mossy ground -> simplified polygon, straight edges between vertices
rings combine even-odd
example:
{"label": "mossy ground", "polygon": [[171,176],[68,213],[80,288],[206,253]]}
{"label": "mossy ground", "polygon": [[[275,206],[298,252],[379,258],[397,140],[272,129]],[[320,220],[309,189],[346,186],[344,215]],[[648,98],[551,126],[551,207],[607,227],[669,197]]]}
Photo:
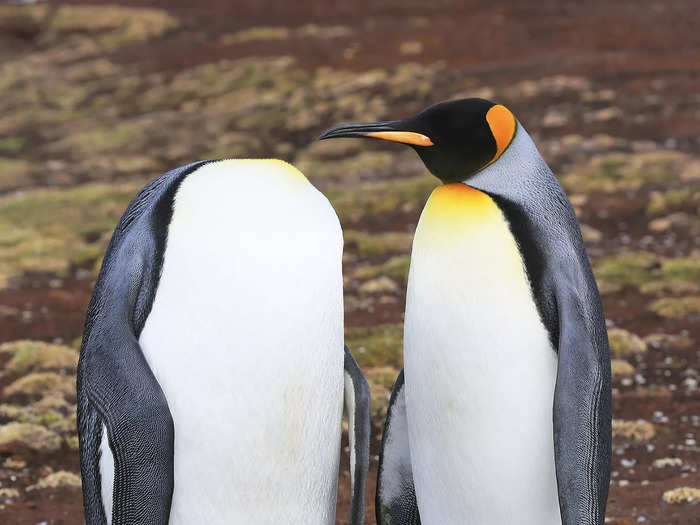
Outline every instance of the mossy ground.
{"label": "mossy ground", "polygon": [[[401,118],[441,99],[469,96],[492,98],[514,109],[570,196],[578,214],[601,292],[610,329],[614,379],[615,444],[609,517],[616,523],[637,523],[638,516],[684,524],[683,495],[661,499],[666,490],[700,484],[697,472],[698,398],[697,343],[700,339],[698,296],[700,289],[700,162],[694,137],[699,134],[696,71],[679,57],[667,33],[656,53],[672,49],[671,64],[655,72],[646,52],[628,63],[629,50],[610,62],[586,66],[608,43],[598,41],[579,61],[543,66],[540,57],[515,65],[530,40],[517,38],[509,53],[497,52],[509,39],[478,38],[483,13],[443,12],[442,18],[413,12],[387,17],[384,8],[363,4],[361,20],[344,13],[315,12],[313,23],[293,17],[271,20],[241,2],[235,8],[258,22],[232,24],[230,12],[186,10],[44,4],[0,6],[0,248],[0,343],[0,378],[0,483],[0,522],[15,523],[20,512],[33,524],[55,517],[73,524],[80,497],[52,499],[53,482],[77,473],[74,382],[77,348],[88,291],[110,235],[127,203],[147,181],[169,169],[197,159],[228,157],[279,157],[293,162],[331,199],[345,230],[346,339],[373,389],[373,427],[381,428],[391,386],[402,365],[402,314],[413,232],[426,198],[437,183],[413,152],[398,145],[348,140],[316,142],[319,132],[333,123]],[[683,461],[678,469],[649,469],[654,460],[671,453]],[[659,12],[646,6],[639,13],[653,13],[654,30],[637,33],[653,48]],[[463,38],[462,24],[476,23],[465,44],[441,38]],[[540,17],[518,18],[509,35]],[[588,24],[585,42],[594,37],[590,29],[607,24]],[[379,434],[375,429],[372,452],[376,456]],[[482,51],[473,41],[491,41]],[[35,335],[60,344],[32,341]],[[30,501],[40,512],[21,506]],[[600,74],[614,69],[623,75]]]}

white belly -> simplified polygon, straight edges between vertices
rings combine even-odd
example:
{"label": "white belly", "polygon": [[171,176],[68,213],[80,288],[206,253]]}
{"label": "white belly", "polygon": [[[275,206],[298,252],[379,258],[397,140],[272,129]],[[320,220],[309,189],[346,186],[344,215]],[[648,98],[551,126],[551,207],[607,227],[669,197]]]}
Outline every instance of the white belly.
{"label": "white belly", "polygon": [[422,523],[426,525],[470,524],[475,525],[515,524],[547,525],[560,523],[554,462],[552,410],[556,371],[556,355],[538,315],[515,243],[501,212],[485,194],[448,185],[436,190],[422,215],[413,247],[405,321],[405,390],[412,465]]}
{"label": "white belly", "polygon": [[280,163],[265,161],[232,161],[208,165],[186,178],[177,194],[160,284],[140,341],[147,359],[165,393],[175,423],[175,481],[170,524],[298,523],[331,524],[334,520],[340,441],[343,386],[342,233],[329,202],[298,173]]}

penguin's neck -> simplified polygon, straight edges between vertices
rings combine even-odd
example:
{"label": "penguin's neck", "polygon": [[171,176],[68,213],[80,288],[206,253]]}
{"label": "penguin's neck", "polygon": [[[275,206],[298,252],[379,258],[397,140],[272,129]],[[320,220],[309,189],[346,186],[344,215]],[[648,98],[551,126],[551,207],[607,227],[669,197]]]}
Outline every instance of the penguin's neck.
{"label": "penguin's neck", "polygon": [[465,180],[465,183],[487,194],[495,201],[505,217],[518,244],[533,291],[540,315],[548,330],[552,344],[556,347],[558,343],[559,322],[552,280],[545,279],[546,275],[564,276],[567,272],[591,274],[590,268],[575,212],[560,184],[542,157],[525,129],[518,122],[516,133],[510,145],[496,162]]}

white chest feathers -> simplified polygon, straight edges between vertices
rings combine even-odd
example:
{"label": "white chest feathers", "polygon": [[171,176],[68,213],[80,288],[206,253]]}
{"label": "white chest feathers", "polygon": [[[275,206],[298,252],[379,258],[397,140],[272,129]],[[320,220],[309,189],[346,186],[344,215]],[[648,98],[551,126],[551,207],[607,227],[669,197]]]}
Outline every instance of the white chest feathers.
{"label": "white chest feathers", "polygon": [[412,465],[422,524],[449,524],[492,525],[498,523],[540,525],[560,524],[554,463],[552,411],[557,359],[537,311],[516,243],[500,210],[487,195],[460,183],[437,187],[423,211],[413,245],[405,321],[405,391]]}
{"label": "white chest feathers", "polygon": [[329,524],[334,521],[340,441],[343,381],[342,235],[337,217],[329,203],[296,169],[279,161],[240,160],[210,163],[185,178],[176,194],[161,276],[153,306],[140,338],[142,349],[166,396],[175,423],[175,482],[170,524],[291,523]]}

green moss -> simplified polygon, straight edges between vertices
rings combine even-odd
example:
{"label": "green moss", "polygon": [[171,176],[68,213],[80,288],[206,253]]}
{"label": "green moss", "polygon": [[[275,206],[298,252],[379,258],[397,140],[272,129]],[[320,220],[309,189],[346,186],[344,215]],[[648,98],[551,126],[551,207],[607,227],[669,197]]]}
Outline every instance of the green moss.
{"label": "green moss", "polygon": [[650,309],[654,312],[663,317],[670,318],[684,318],[690,316],[695,316],[700,314],[700,296],[693,296],[689,297],[679,297],[681,298],[670,297],[659,299],[655,301],[650,305]]}
{"label": "green moss", "polygon": [[25,5],[21,6],[17,5],[13,5],[9,6],[5,5],[0,6],[0,20],[3,24],[2,28],[4,28],[6,23],[12,23],[13,21],[24,22],[30,22],[39,23],[46,17],[49,11],[48,5],[42,4],[37,4],[33,5]]}
{"label": "green moss", "polygon": [[0,152],[14,153],[22,149],[25,141],[24,137],[8,137],[0,139]]}
{"label": "green moss", "polygon": [[685,204],[690,203],[693,196],[690,189],[684,188],[685,189],[673,190],[664,193],[658,192],[652,192],[647,207],[647,215],[654,216],[662,214],[678,208]]}
{"label": "green moss", "polygon": [[412,243],[413,233],[395,232],[389,232],[373,234],[354,230],[345,230],[344,235],[346,243],[349,247],[345,249],[350,252],[356,252],[362,255],[382,255],[390,253],[405,253],[409,251]]}
{"label": "green moss", "polygon": [[599,192],[614,192],[624,190],[636,190],[646,183],[659,183],[674,180],[681,166],[688,159],[674,152],[654,152],[645,154],[611,154],[594,158],[589,165],[583,167],[572,173],[564,175],[561,179],[562,184],[567,191],[580,193]]}
{"label": "green moss", "polygon": [[368,368],[365,372],[365,376],[369,384],[383,387],[386,391],[390,392],[399,373],[399,370],[393,367],[383,366],[378,367]]}
{"label": "green moss", "polygon": [[344,223],[354,222],[369,214],[375,215],[402,209],[414,209],[426,202],[431,192],[438,184],[437,178],[427,175],[407,179],[359,184],[353,187],[331,187],[327,189],[326,193]]}
{"label": "green moss", "polygon": [[346,343],[352,352],[360,366],[390,366],[400,367],[402,362],[403,336],[403,327],[399,324],[389,324],[372,327],[352,328],[346,330]]}
{"label": "green moss", "polygon": [[60,33],[91,33],[104,46],[110,50],[124,45],[142,42],[158,37],[175,28],[179,25],[178,20],[163,10],[149,9],[128,8],[113,6],[61,6],[50,19],[49,31]]}
{"label": "green moss", "polygon": [[635,368],[631,364],[624,360],[618,359],[613,359],[611,362],[611,370],[613,377],[633,375],[635,372]]}
{"label": "green moss", "polygon": [[392,257],[392,258],[382,265],[382,273],[406,281],[408,277],[410,262],[410,256],[406,255]]}
{"label": "green moss", "polygon": [[646,344],[640,337],[626,330],[618,328],[613,328],[608,330],[608,334],[610,346],[611,354],[616,357],[623,357],[646,351]]}
{"label": "green moss", "polygon": [[659,258],[653,254],[645,252],[636,252],[634,253],[624,253],[617,255],[594,260],[593,265],[594,272],[597,280],[621,285],[638,287],[650,280],[650,274]]}
{"label": "green moss", "polygon": [[659,293],[667,290],[674,291],[692,291],[697,290],[700,279],[700,260],[694,257],[684,258],[665,258],[646,252],[632,252],[598,259],[593,262],[594,273],[601,287],[613,285],[634,287],[643,293]]}
{"label": "green moss", "polygon": [[226,45],[255,41],[276,40],[283,40],[289,38],[291,34],[291,30],[285,27],[262,26],[258,26],[221,37],[220,42]]}
{"label": "green moss", "polygon": [[[0,250],[0,276],[17,277],[27,272],[49,272],[64,276],[73,265],[88,266],[102,254],[109,236],[130,200],[143,183],[130,183],[111,186],[103,185],[88,185],[65,190],[41,190],[0,197]],[[95,233],[103,233],[95,243],[86,241],[86,236],[93,239]]]}
{"label": "green moss", "polygon": [[62,420],[64,418],[60,413],[53,411],[48,412],[31,417],[27,421],[27,422],[38,425],[47,426]]}
{"label": "green moss", "polygon": [[659,349],[666,351],[685,350],[691,349],[695,344],[695,340],[686,334],[676,334],[654,333],[645,337],[645,340],[652,348]]}
{"label": "green moss", "polygon": [[410,255],[401,255],[392,257],[383,264],[366,266],[361,266],[355,269],[351,274],[351,278],[363,281],[374,278],[381,275],[385,275],[404,282],[407,280],[410,263]]}
{"label": "green moss", "polygon": [[688,258],[676,258],[663,260],[661,271],[665,279],[674,282],[700,283],[700,258],[696,257],[690,257]]}
{"label": "green moss", "polygon": [[23,375],[30,371],[34,371],[54,369],[65,369],[74,370],[78,361],[78,352],[68,347],[36,341],[21,340],[0,345],[0,353],[11,353],[12,357],[5,367],[9,371],[19,375]]}
{"label": "green moss", "polygon": [[87,153],[93,153],[98,154],[113,151],[119,151],[131,144],[142,142],[146,136],[146,126],[135,122],[126,121],[115,125],[92,129],[71,137],[71,142],[77,147]]}
{"label": "green moss", "polygon": [[61,448],[62,439],[55,433],[48,430],[42,426],[28,423],[21,423],[13,422],[5,425],[0,425],[0,453],[11,453],[26,448],[39,452],[53,452]]}
{"label": "green moss", "polygon": [[367,368],[363,371],[370,387],[371,401],[371,412],[374,420],[384,421],[385,419],[392,387],[398,375],[399,371],[392,367],[382,366],[378,367]]}
{"label": "green moss", "polygon": [[299,169],[313,179],[329,179],[337,181],[348,181],[355,180],[359,177],[372,177],[377,179],[391,174],[396,164],[396,155],[388,152],[372,151],[362,151],[351,157],[324,161],[320,160],[309,160],[301,159],[297,161]]}
{"label": "green moss", "polygon": [[65,397],[75,397],[76,386],[75,383],[75,377],[62,375],[51,372],[42,372],[38,373],[32,373],[18,379],[6,387],[3,392],[5,396],[10,396],[20,394],[36,397],[51,395],[55,395]]}
{"label": "green moss", "polygon": [[65,437],[66,446],[67,445],[69,449],[76,451],[79,449],[79,440],[78,435],[73,435]]}
{"label": "green moss", "polygon": [[25,489],[29,492],[37,490],[64,488],[68,488],[79,489],[81,486],[81,478],[76,474],[65,471],[59,471],[50,474],[43,478],[41,478],[36,484],[30,485]]}
{"label": "green moss", "polygon": [[266,26],[255,27],[245,30],[230,34],[223,35],[219,41],[226,45],[256,41],[284,40],[294,36],[302,38],[309,38],[330,39],[352,35],[352,29],[344,26],[321,26],[314,24],[307,24],[295,29],[291,29],[286,27]]}
{"label": "green moss", "polygon": [[31,166],[29,162],[21,159],[12,159],[0,157],[0,191],[10,189],[27,182],[29,173]]}

